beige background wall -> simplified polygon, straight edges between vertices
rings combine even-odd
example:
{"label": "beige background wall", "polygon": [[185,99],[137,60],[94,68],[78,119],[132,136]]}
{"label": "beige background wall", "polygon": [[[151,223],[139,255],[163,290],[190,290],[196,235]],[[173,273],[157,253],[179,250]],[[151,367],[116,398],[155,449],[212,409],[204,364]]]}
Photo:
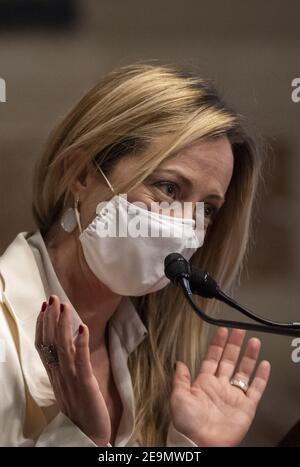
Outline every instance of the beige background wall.
{"label": "beige background wall", "polygon": [[[275,0],[263,3],[257,0],[247,3],[237,1],[184,1],[175,0],[143,2],[135,0],[105,2],[93,0],[78,1],[78,18],[73,28],[66,30],[37,28],[0,30],[0,77],[5,79],[7,84],[7,103],[0,103],[0,251],[2,252],[18,232],[35,228],[30,210],[32,169],[49,132],[79,97],[105,73],[114,67],[140,60],[157,59],[161,62],[173,62],[195,66],[203,76],[213,78],[229,102],[245,114],[273,149],[266,172],[266,189],[262,194],[255,239],[256,243],[251,253],[248,274],[244,275],[238,297],[251,308],[275,319],[286,320],[300,320],[299,264],[300,254],[300,140],[299,135],[300,105],[291,101],[291,80],[300,76],[300,31],[299,27],[300,5],[298,1],[283,2]],[[244,444],[274,445],[300,416],[300,364],[291,363],[291,339],[283,337],[262,337],[264,345],[263,357],[271,359],[273,366],[272,378],[255,422]],[[237,316],[227,312],[227,316]]]}

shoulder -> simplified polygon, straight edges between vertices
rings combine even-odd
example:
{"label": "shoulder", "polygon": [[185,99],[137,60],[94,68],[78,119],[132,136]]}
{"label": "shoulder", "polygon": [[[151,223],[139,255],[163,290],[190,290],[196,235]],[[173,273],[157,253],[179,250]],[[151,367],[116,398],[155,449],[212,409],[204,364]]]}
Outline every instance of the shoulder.
{"label": "shoulder", "polygon": [[2,281],[8,279],[13,275],[16,280],[17,276],[22,277],[32,269],[34,270],[36,266],[35,265],[34,257],[31,249],[27,241],[27,237],[31,234],[27,232],[20,232],[15,238],[0,257],[0,274],[2,278]]}
{"label": "shoulder", "polygon": [[0,258],[0,281],[1,301],[11,302],[14,309],[21,311],[21,306],[20,301],[25,299],[25,297],[44,297],[44,291],[38,267],[36,263],[34,255],[26,239],[32,234],[28,232],[20,232],[7,248]]}
{"label": "shoulder", "polygon": [[8,246],[5,250],[0,257],[0,265],[4,262],[5,262],[9,260],[14,256],[19,253],[28,253],[28,250],[30,250],[27,240],[32,234],[32,232],[20,232]]}

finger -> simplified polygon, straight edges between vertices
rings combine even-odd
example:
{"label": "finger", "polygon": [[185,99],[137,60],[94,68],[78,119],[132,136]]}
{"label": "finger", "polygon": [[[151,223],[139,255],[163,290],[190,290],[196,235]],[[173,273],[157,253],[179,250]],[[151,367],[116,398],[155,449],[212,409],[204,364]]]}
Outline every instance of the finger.
{"label": "finger", "polygon": [[47,310],[48,304],[47,302],[43,302],[36,324],[35,345],[39,353],[42,362],[44,366],[53,389],[55,396],[56,401],[58,402],[61,409],[66,406],[61,402],[63,398],[62,397],[63,393],[60,387],[60,382],[58,376],[58,371],[52,371],[52,367],[48,364],[42,351],[40,347],[43,342],[43,335],[44,323],[45,311]]}
{"label": "finger", "polygon": [[257,360],[259,355],[261,344],[260,340],[256,338],[251,338],[248,342],[245,352],[241,360],[238,370],[234,375],[234,378],[241,379],[244,383],[248,384],[256,365]]}
{"label": "finger", "polygon": [[256,371],[255,376],[247,392],[247,397],[251,399],[257,406],[263,394],[269,379],[270,375],[271,366],[268,361],[264,360],[259,365]]}
{"label": "finger", "polygon": [[224,327],[219,327],[216,332],[208,348],[207,352],[203,361],[200,368],[200,374],[204,373],[214,375],[218,367],[219,362],[221,358],[228,336],[228,329]]}
{"label": "finger", "polygon": [[191,385],[191,377],[190,372],[188,368],[183,362],[179,361],[177,361],[174,375],[173,380],[173,390],[181,389],[190,391]]}
{"label": "finger", "polygon": [[58,297],[54,295],[51,295],[48,302],[48,306],[44,313],[43,320],[43,344],[45,345],[54,344],[56,340],[56,329],[59,317],[60,311],[60,301]]}
{"label": "finger", "polygon": [[45,358],[45,356],[42,350],[41,351],[41,347],[43,344],[43,336],[44,320],[45,312],[48,306],[48,302],[43,302],[41,309],[36,322],[35,339],[35,346],[38,352],[42,362],[48,375],[50,381],[53,387],[54,387],[55,384],[53,380],[53,376],[49,366]]}
{"label": "finger", "polygon": [[74,342],[75,346],[75,363],[76,373],[79,378],[84,382],[90,378],[93,374],[92,366],[90,361],[89,338],[89,331],[87,325],[81,324],[78,330],[78,334]]}
{"label": "finger", "polygon": [[73,337],[71,321],[71,307],[69,303],[61,303],[60,308],[60,312],[59,319],[57,324],[56,339],[56,346],[58,354],[59,360],[60,370],[64,373],[69,373],[75,374],[75,362],[74,364],[75,348],[73,342]]}
{"label": "finger", "polygon": [[240,352],[241,348],[246,332],[245,330],[239,329],[233,329],[230,333],[217,369],[217,376],[223,376],[221,377],[231,378],[235,368]]}
{"label": "finger", "polygon": [[43,342],[43,319],[44,313],[47,307],[47,301],[43,302],[41,307],[40,312],[37,318],[35,332],[35,346],[38,351],[40,350],[40,346]]}

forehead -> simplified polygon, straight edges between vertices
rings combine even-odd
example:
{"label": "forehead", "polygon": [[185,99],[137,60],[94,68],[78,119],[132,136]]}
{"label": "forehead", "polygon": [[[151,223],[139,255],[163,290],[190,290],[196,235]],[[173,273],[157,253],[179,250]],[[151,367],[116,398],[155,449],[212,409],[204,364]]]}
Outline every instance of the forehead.
{"label": "forehead", "polygon": [[205,168],[214,167],[233,163],[233,155],[231,145],[227,137],[225,135],[220,137],[216,137],[195,142],[178,151],[178,152],[162,162],[161,167],[173,164],[183,164],[187,166],[195,165]]}

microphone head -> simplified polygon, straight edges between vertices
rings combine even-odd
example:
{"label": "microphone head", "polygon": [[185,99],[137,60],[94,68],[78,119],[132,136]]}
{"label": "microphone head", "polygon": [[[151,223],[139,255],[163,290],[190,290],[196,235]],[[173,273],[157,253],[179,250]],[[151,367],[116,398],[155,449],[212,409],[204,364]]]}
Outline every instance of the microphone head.
{"label": "microphone head", "polygon": [[165,258],[164,263],[164,271],[167,278],[172,282],[176,284],[179,280],[184,278],[189,280],[191,274],[191,270],[189,262],[179,253],[171,253]]}
{"label": "microphone head", "polygon": [[217,298],[219,289],[217,282],[213,278],[209,276],[208,272],[200,270],[192,266],[191,270],[190,283],[190,287],[192,292],[206,298]]}

